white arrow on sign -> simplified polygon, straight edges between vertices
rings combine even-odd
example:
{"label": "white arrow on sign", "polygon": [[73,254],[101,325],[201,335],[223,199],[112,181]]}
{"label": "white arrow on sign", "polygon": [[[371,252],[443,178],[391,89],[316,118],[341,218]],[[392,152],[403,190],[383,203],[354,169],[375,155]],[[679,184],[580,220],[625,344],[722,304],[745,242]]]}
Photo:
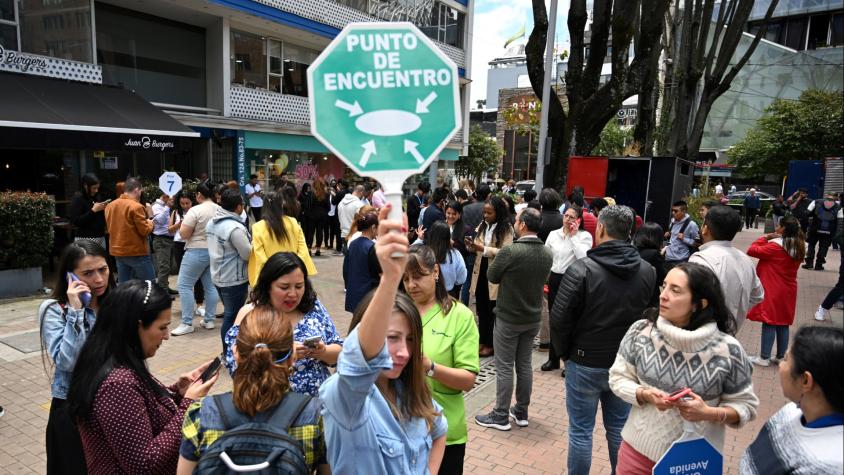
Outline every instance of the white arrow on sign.
{"label": "white arrow on sign", "polygon": [[420,164],[424,162],[424,158],[417,149],[418,143],[408,140],[404,140],[404,153],[410,153],[415,159]]}
{"label": "white arrow on sign", "polygon": [[429,113],[428,107],[437,97],[436,92],[432,92],[423,100],[417,99],[415,112],[418,114],[421,113]]}
{"label": "white arrow on sign", "polygon": [[349,117],[354,117],[358,115],[363,114],[363,110],[357,100],[354,104],[350,104],[338,99],[335,103],[335,106],[349,112]]}
{"label": "white arrow on sign", "polygon": [[358,166],[365,167],[371,155],[377,154],[376,147],[374,140],[370,140],[362,145],[364,151]]}

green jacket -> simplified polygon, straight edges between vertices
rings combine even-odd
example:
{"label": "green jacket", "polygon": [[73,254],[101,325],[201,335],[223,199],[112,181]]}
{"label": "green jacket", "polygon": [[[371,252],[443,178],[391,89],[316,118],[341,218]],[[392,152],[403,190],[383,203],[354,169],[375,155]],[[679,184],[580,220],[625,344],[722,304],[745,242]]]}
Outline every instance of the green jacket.
{"label": "green jacket", "polygon": [[541,321],[544,285],[549,275],[553,259],[552,253],[537,236],[525,236],[500,250],[488,269],[487,278],[490,283],[500,284],[494,312],[496,317],[505,321],[516,324],[537,323]]}

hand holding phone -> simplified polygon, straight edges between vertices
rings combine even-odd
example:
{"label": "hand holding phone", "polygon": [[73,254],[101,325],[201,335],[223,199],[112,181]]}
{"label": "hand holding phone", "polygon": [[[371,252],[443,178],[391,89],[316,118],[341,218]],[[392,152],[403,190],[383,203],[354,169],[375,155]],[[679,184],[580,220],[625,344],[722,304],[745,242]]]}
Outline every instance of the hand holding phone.
{"label": "hand holding phone", "polygon": [[305,346],[312,350],[318,348],[319,344],[322,340],[321,336],[312,336],[314,337],[309,337],[304,340],[303,343]]}
{"label": "hand holding phone", "polygon": [[688,395],[692,392],[690,388],[683,388],[672,393],[665,398],[665,402],[675,402]]}
{"label": "hand holding phone", "polygon": [[[83,307],[87,307],[90,302],[91,298],[91,293],[88,291],[84,291],[80,292],[75,289],[82,287],[87,289],[87,285],[83,282],[72,272],[68,272],[67,275],[69,285],[68,286],[68,294],[69,300],[72,295],[78,296],[80,302]],[[73,282],[80,282],[80,284],[73,285]]]}
{"label": "hand holding phone", "polygon": [[215,357],[209,365],[201,374],[198,379],[204,382],[208,381],[213,375],[217,373],[221,365],[221,361],[219,357]]}

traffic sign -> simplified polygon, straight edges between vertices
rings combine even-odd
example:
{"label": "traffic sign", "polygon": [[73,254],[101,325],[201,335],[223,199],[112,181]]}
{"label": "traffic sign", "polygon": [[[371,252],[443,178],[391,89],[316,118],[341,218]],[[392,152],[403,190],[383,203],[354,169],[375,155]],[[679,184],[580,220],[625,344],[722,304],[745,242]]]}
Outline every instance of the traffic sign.
{"label": "traffic sign", "polygon": [[692,439],[681,439],[674,442],[669,449],[655,465],[653,469],[653,475],[721,475],[723,471],[723,455],[703,437]]}
{"label": "traffic sign", "polygon": [[455,64],[413,24],[405,22],[350,23],[326,48],[307,70],[311,128],[312,134],[358,174],[375,178],[383,183],[388,196],[411,175],[423,171],[441,151],[461,125],[459,79]]}
{"label": "traffic sign", "polygon": [[172,197],[182,188],[182,180],[178,173],[171,171],[165,171],[159,178],[159,189],[166,194]]}

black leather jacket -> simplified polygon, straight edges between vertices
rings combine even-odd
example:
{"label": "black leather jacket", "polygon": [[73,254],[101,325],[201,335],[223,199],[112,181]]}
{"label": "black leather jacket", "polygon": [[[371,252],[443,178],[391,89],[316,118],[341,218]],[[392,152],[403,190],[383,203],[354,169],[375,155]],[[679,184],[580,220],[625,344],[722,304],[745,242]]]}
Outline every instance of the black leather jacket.
{"label": "black leather jacket", "polygon": [[565,360],[571,359],[575,363],[594,368],[611,368],[621,341],[631,324],[643,318],[643,313],[651,299],[656,279],[656,273],[653,267],[641,258],[635,247],[621,239],[606,242],[587,252],[587,257],[577,261],[568,268],[563,276],[550,316],[551,338],[558,355]]}

